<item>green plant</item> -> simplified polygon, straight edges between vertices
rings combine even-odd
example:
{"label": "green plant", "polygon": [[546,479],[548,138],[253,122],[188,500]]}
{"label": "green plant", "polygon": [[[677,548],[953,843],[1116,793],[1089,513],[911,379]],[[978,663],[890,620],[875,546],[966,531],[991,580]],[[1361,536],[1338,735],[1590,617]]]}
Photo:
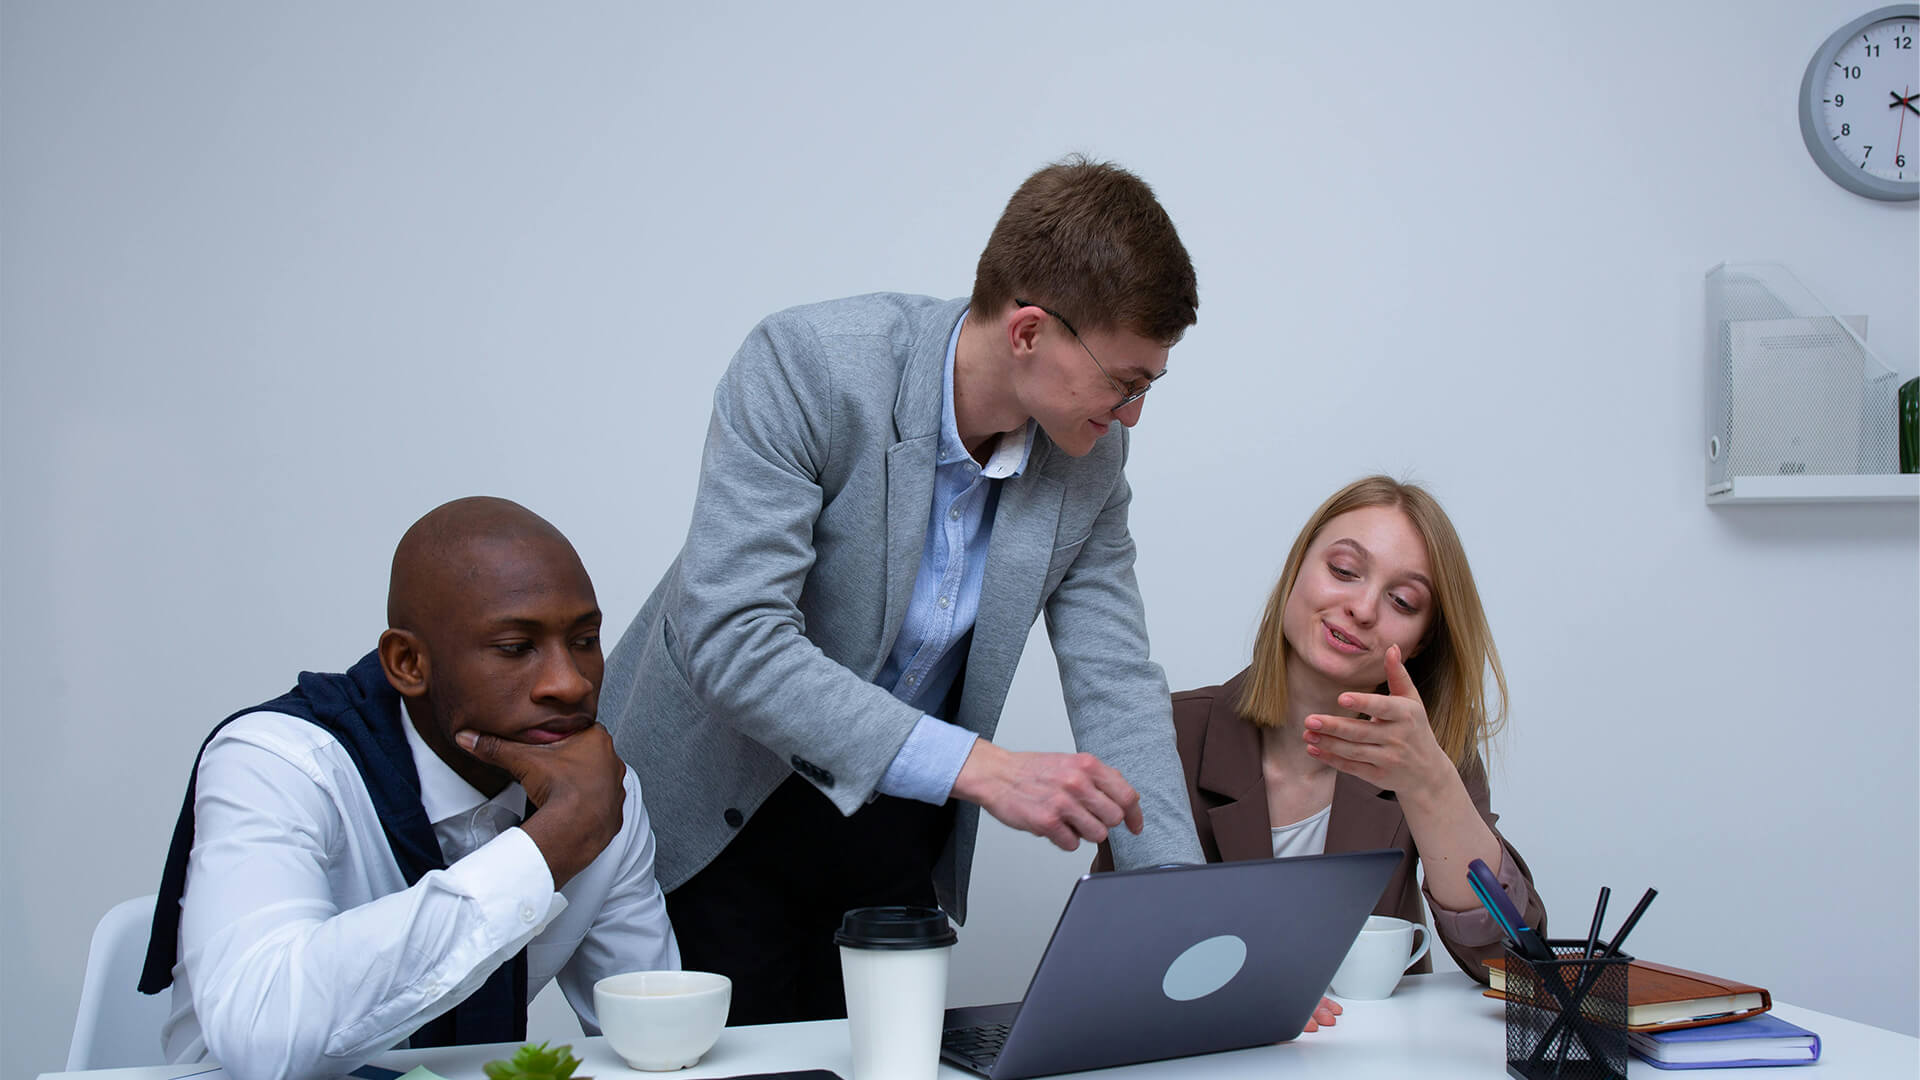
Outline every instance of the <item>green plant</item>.
{"label": "green plant", "polygon": [[548,1043],[523,1045],[511,1059],[496,1060],[485,1064],[484,1071],[489,1080],[592,1080],[587,1077],[573,1078],[573,1072],[582,1062],[572,1055],[570,1043],[549,1049]]}

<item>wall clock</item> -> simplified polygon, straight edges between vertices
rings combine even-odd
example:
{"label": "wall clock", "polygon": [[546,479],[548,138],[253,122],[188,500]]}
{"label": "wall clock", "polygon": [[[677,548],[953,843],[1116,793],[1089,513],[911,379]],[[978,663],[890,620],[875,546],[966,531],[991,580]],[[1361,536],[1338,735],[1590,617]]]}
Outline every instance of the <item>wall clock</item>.
{"label": "wall clock", "polygon": [[1810,61],[1801,84],[1799,111],[1801,131],[1810,155],[1827,176],[1848,190],[1877,200],[1900,201],[1920,199],[1920,44],[1920,2],[1885,6],[1848,23],[1827,39]]}

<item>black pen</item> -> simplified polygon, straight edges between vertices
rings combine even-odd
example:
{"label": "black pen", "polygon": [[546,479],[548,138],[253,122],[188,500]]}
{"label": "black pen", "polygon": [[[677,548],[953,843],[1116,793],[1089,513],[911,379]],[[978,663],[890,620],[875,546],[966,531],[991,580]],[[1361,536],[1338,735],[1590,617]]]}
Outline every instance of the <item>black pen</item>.
{"label": "black pen", "polygon": [[[1592,960],[1605,912],[1610,898],[1610,887],[1602,886],[1599,892],[1588,936],[1583,951],[1583,959]],[[1564,1033],[1559,1040],[1554,1073],[1558,1077],[1562,1071],[1570,1039]]]}
{"label": "black pen", "polygon": [[1593,957],[1603,919],[1610,897],[1610,888],[1603,885],[1600,889],[1587,940],[1585,946],[1584,957],[1589,959]]}
{"label": "black pen", "polygon": [[1619,955],[1621,946],[1644,912],[1658,893],[1654,888],[1648,888],[1606,948],[1606,955]]}

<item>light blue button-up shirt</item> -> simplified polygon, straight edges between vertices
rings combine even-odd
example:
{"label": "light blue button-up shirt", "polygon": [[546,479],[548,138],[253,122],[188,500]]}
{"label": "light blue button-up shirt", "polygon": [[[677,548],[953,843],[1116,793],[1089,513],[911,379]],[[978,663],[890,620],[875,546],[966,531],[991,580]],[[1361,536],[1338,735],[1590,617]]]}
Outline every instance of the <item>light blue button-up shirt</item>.
{"label": "light blue button-up shirt", "polygon": [[936,804],[945,803],[978,735],[931,715],[941,707],[966,661],[964,642],[977,617],[1000,480],[1024,472],[1032,444],[1032,420],[1018,433],[1002,434],[985,466],[976,462],[959,437],[953,399],[955,359],[964,314],[950,336],[945,361],[942,420],[927,538],[901,631],[875,682],[924,714],[877,785],[882,793]]}

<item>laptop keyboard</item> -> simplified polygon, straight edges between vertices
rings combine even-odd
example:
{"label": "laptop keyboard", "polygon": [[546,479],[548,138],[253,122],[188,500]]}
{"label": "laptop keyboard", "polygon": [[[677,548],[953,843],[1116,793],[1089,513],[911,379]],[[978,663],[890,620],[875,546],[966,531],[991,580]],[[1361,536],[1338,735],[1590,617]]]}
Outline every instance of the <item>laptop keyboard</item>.
{"label": "laptop keyboard", "polygon": [[942,1050],[969,1061],[978,1072],[989,1072],[1003,1049],[1011,1024],[989,1024],[970,1027],[944,1029],[942,1036]]}

